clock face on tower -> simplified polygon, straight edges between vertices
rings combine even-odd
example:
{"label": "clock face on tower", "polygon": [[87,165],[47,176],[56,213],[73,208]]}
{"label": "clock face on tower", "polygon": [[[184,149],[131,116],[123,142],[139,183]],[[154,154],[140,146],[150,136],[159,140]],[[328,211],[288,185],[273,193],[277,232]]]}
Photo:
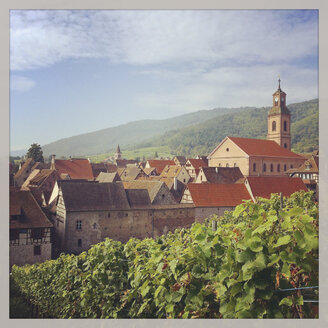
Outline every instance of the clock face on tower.
{"label": "clock face on tower", "polygon": [[278,97],[275,97],[275,103],[278,103]]}

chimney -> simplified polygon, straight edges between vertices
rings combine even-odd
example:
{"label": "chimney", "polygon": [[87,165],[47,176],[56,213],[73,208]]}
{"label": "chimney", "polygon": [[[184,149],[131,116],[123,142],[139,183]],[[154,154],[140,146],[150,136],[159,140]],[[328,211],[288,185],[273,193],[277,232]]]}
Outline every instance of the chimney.
{"label": "chimney", "polygon": [[215,171],[218,175],[218,167],[215,167]]}
{"label": "chimney", "polygon": [[177,182],[177,178],[178,177],[174,176],[174,190],[177,191],[178,183]]}
{"label": "chimney", "polygon": [[55,156],[57,155],[53,154],[51,156],[51,169],[55,169]]}
{"label": "chimney", "polygon": [[91,162],[90,158],[87,158],[89,162],[90,164]]}

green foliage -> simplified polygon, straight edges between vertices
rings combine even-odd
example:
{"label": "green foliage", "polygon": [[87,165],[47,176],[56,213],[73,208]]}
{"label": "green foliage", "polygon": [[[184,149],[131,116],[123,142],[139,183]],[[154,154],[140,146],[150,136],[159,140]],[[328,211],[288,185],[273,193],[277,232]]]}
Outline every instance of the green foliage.
{"label": "green foliage", "polygon": [[[267,134],[267,117],[269,108],[249,108],[243,110],[241,113],[232,111],[223,115],[211,118],[211,119],[192,126],[184,127],[166,132],[165,134],[154,138],[147,144],[154,146],[168,146],[172,153],[188,156],[193,156],[201,154],[209,154],[217,145],[222,140],[227,136],[236,136],[240,137],[265,139]],[[311,152],[319,147],[318,121],[318,99],[309,101],[289,105],[288,107],[291,113],[292,122],[291,126],[292,142],[292,147],[294,151],[301,152]],[[138,144],[135,148],[139,148]]]}
{"label": "green foliage", "polygon": [[[212,217],[202,224],[196,223],[189,229],[178,229],[158,238],[139,240],[132,238],[125,244],[107,239],[103,242],[92,247],[88,252],[77,255],[62,255],[57,259],[40,264],[21,267],[13,266],[12,277],[24,297],[37,306],[41,317],[68,318],[252,318],[287,318],[300,317],[309,318],[317,316],[315,309],[303,301],[303,297],[298,291],[288,294],[283,293],[280,289],[318,285],[318,206],[313,200],[313,193],[299,192],[284,200],[281,207],[279,195],[272,195],[271,200],[259,199],[256,204],[248,201],[236,207],[235,211],[225,213],[222,218]],[[213,221],[217,221],[217,229],[213,231]]]}
{"label": "green foliage", "polygon": [[26,158],[31,158],[36,162],[44,162],[43,153],[42,149],[40,145],[36,143],[35,143],[31,145],[26,155],[28,157]]}

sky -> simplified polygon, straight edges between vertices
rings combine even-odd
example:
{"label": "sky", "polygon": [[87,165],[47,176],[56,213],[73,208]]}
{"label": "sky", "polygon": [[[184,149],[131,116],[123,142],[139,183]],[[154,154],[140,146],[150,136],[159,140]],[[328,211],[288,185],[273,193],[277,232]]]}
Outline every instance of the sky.
{"label": "sky", "polygon": [[33,143],[45,144],[64,138],[144,119],[164,119],[200,110],[222,107],[271,106],[273,93],[278,88],[278,75],[281,79],[281,87],[287,94],[287,104],[318,98],[318,10],[101,10],[97,11],[85,10],[10,10],[10,150],[26,149]]}

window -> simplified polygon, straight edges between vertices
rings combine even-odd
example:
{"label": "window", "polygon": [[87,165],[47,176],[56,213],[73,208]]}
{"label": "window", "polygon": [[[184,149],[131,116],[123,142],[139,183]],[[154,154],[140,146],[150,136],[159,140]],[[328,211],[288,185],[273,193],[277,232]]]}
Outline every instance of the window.
{"label": "window", "polygon": [[110,213],[109,212],[107,216],[108,216],[109,219],[110,217]]}
{"label": "window", "polygon": [[95,222],[93,225],[93,229],[97,229],[97,224]]}
{"label": "window", "polygon": [[263,167],[263,172],[266,172],[266,164],[264,162]]}
{"label": "window", "polygon": [[272,131],[276,131],[276,121],[273,121],[272,124]]}
{"label": "window", "polygon": [[81,230],[82,228],[82,221],[81,220],[77,220],[76,223],[76,228],[77,230]]}
{"label": "window", "polygon": [[277,172],[280,172],[280,164],[278,164],[277,167]]}
{"label": "window", "polygon": [[284,165],[284,171],[288,170],[287,169],[287,165],[285,163]]}
{"label": "window", "polygon": [[273,164],[270,164],[270,172],[273,172]]}
{"label": "window", "polygon": [[220,162],[218,166],[221,167],[221,163]]}
{"label": "window", "polygon": [[256,163],[253,163],[253,172],[257,171],[256,170]]}
{"label": "window", "polygon": [[10,229],[10,241],[19,239],[19,230],[15,229]]}
{"label": "window", "polygon": [[293,168],[293,165],[291,163],[290,168]]}
{"label": "window", "polygon": [[82,247],[82,239],[78,239],[78,247]]}
{"label": "window", "polygon": [[226,148],[226,151],[229,152],[229,148]]}
{"label": "window", "polygon": [[287,131],[287,121],[284,121],[284,131]]}
{"label": "window", "polygon": [[34,248],[34,256],[41,255],[41,245],[35,245]]}
{"label": "window", "polygon": [[42,239],[44,236],[44,228],[35,228],[31,230],[31,238],[35,240],[38,239]]}
{"label": "window", "polygon": [[234,167],[237,167],[237,165],[238,164],[234,163]]}
{"label": "window", "polygon": [[229,167],[229,163],[228,164],[227,162],[226,167]]}
{"label": "window", "polygon": [[288,149],[287,148],[287,144],[285,143],[284,143],[284,148]]}

